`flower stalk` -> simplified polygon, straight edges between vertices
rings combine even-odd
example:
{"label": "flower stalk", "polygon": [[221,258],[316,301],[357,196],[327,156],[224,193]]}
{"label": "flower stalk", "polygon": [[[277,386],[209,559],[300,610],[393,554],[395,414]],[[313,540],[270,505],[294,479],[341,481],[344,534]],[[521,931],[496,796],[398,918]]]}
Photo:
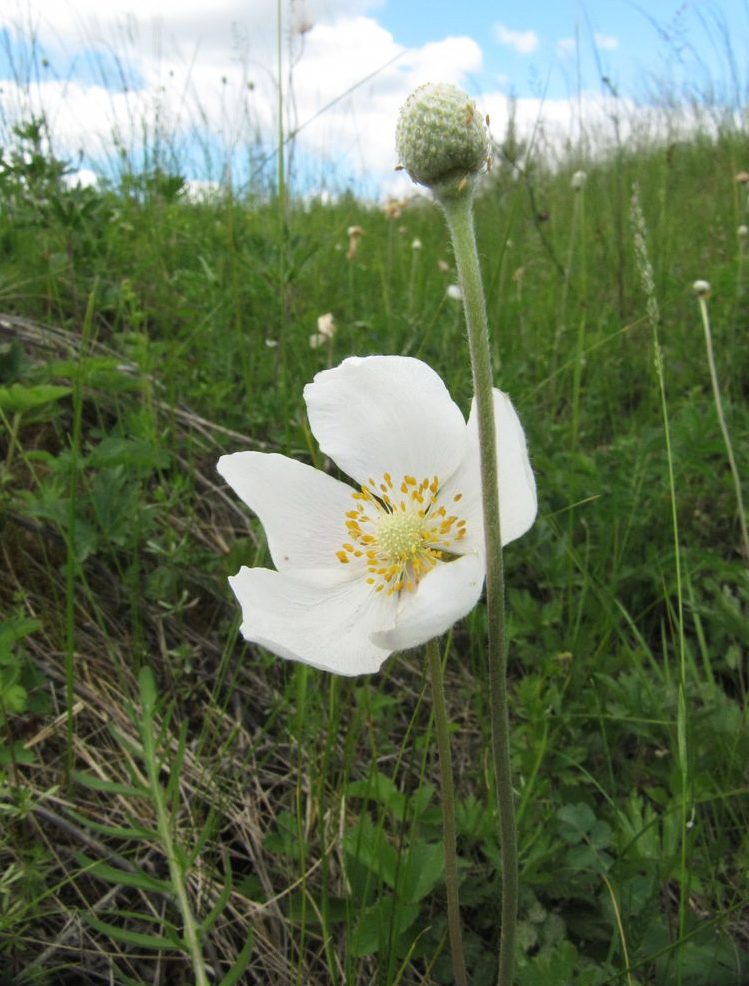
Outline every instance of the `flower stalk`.
{"label": "flower stalk", "polygon": [[503,566],[496,425],[488,322],[473,221],[473,192],[475,179],[487,163],[489,142],[486,126],[474,103],[460,90],[448,84],[426,84],[412,93],[401,111],[396,132],[396,146],[401,162],[414,181],[430,188],[445,214],[453,246],[467,325],[477,420],[486,571],[486,593],[488,620],[492,745],[500,824],[502,871],[502,907],[498,985],[512,986],[518,894],[517,842],[509,746],[509,720],[507,696]]}
{"label": "flower stalk", "polygon": [[749,566],[749,532],[747,528],[746,512],[744,507],[740,475],[736,462],[730,435],[724,412],[714,355],[710,322],[707,307],[707,301],[710,291],[709,282],[695,280],[693,288],[697,296],[704,332],[708,365],[716,410],[729,464],[735,492],[741,534],[742,548],[745,563]]}
{"label": "flower stalk", "polygon": [[[472,220],[472,180],[486,164],[489,144],[485,123],[470,100],[452,85],[427,86],[415,91],[401,114],[396,137],[402,160],[414,180],[432,188],[445,210],[453,242],[468,328],[475,394],[468,422],[436,373],[417,358],[397,356],[349,357],[337,367],[322,371],[303,389],[310,429],[320,448],[355,484],[354,488],[310,466],[278,454],[248,451],[221,456],[218,472],[254,512],[264,527],[273,569],[243,567],[228,581],[242,608],[241,634],[248,640],[284,658],[342,675],[377,672],[391,653],[426,643],[434,687],[434,705],[445,803],[443,821],[450,934],[456,984],[467,985],[460,931],[454,792],[441,663],[436,638],[474,608],[487,584],[493,747],[502,845],[503,892],[499,986],[511,986],[518,890],[516,837],[509,753],[502,546],[527,532],[537,515],[537,494],[522,426],[508,396],[493,386],[487,319]],[[498,470],[497,435],[501,435],[501,474]]]}
{"label": "flower stalk", "polygon": [[472,186],[469,182],[462,195],[438,198],[445,214],[453,246],[459,279],[463,294],[474,389],[477,407],[486,562],[486,595],[490,673],[490,698],[493,758],[498,801],[502,867],[502,909],[498,985],[511,986],[514,959],[518,893],[517,841],[510,759],[506,664],[504,574],[500,517],[496,430],[492,396],[492,371],[487,316],[473,221]]}

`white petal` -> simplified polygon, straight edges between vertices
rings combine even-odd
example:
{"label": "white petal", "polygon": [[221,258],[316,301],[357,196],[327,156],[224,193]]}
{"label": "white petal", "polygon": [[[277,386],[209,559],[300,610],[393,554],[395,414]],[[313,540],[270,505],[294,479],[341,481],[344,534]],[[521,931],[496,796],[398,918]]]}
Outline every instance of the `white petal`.
{"label": "white petal", "polygon": [[222,456],[217,465],[217,470],[253,512],[257,514],[263,525],[272,559],[279,571],[312,569],[335,570],[341,580],[355,578],[364,572],[364,563],[354,559],[347,566],[340,563],[335,553],[348,538],[345,513],[353,508],[352,488],[319,470],[280,454],[245,451]]}
{"label": "white petal", "polygon": [[372,641],[372,629],[391,623],[397,600],[381,593],[377,594],[362,580],[341,585],[328,585],[322,580],[316,585],[300,581],[293,576],[262,568],[243,567],[229,582],[242,608],[243,620],[241,631],[246,640],[259,644],[278,656],[348,676],[377,672],[394,648]]}
{"label": "white petal", "polygon": [[370,637],[375,643],[393,650],[400,650],[416,646],[442,634],[459,619],[472,610],[481,595],[485,573],[482,557],[477,552],[437,566],[423,578],[414,593],[402,592],[398,609],[393,626],[387,629],[373,632]]}
{"label": "white petal", "polygon": [[452,400],[441,378],[426,364],[414,358],[395,356],[349,357],[338,367],[318,373],[304,391],[311,428],[323,452],[331,457],[342,470],[363,486],[372,479],[379,480],[388,471],[397,483],[406,474],[420,479],[437,475],[443,480],[457,468],[465,453],[466,426],[462,413]]}
{"label": "white petal", "polygon": [[[493,392],[497,435],[497,454],[499,469],[500,519],[503,544],[507,544],[523,535],[532,526],[537,514],[537,496],[535,479],[529,458],[525,436],[521,423],[508,395],[495,388]],[[472,406],[471,417],[475,416]]]}
{"label": "white petal", "polygon": [[[493,392],[499,473],[500,521],[503,546],[523,535],[532,525],[537,513],[537,497],[535,480],[529,458],[523,429],[516,412],[508,396],[495,388]],[[460,468],[443,489],[440,496],[440,502],[448,502],[454,493],[463,493],[455,511],[467,520],[466,545],[483,545],[483,529],[480,476],[480,460],[476,403],[474,398],[468,423],[468,452]]]}

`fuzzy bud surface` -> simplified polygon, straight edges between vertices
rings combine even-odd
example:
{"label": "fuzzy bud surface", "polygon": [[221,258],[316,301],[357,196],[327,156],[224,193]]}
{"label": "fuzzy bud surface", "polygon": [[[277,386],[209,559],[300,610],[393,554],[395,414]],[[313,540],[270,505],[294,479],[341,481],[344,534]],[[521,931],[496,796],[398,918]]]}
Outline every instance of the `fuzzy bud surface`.
{"label": "fuzzy bud surface", "polygon": [[464,92],[454,85],[445,83],[427,83],[414,91],[401,109],[396,130],[396,147],[400,162],[415,182],[439,191],[461,190],[470,178],[476,175],[488,160],[489,138],[483,116],[477,112],[475,104]]}

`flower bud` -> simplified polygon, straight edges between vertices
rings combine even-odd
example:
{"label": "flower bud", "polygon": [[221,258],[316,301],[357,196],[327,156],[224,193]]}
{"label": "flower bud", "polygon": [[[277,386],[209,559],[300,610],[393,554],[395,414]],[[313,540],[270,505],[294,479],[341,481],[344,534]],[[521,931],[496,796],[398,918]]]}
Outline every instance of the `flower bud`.
{"label": "flower bud", "polygon": [[478,113],[474,102],[455,85],[443,83],[427,83],[414,91],[401,109],[396,130],[396,147],[400,162],[415,182],[431,188],[438,194],[456,195],[462,192],[487,161],[489,146],[488,134],[483,117]]}

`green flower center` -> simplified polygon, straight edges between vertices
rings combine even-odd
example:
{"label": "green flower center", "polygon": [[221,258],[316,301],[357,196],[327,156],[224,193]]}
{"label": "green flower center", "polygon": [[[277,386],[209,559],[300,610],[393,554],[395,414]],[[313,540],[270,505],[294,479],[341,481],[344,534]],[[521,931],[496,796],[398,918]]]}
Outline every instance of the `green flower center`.
{"label": "green flower center", "polygon": [[381,517],[377,526],[378,540],[382,554],[392,559],[411,559],[418,555],[422,547],[422,538],[424,531],[423,519],[414,512],[398,512]]}
{"label": "green flower center", "polygon": [[[342,564],[349,564],[354,558],[366,561],[367,581],[378,592],[385,590],[389,595],[404,590],[413,591],[422,577],[440,561],[447,561],[457,545],[466,536],[466,521],[457,514],[448,513],[447,507],[439,502],[440,483],[437,476],[420,480],[406,475],[396,489],[389,473],[385,473],[380,484],[370,478],[369,485],[352,494],[357,506],[345,514],[348,539],[335,554]],[[463,497],[459,492],[452,497],[450,509]]]}

